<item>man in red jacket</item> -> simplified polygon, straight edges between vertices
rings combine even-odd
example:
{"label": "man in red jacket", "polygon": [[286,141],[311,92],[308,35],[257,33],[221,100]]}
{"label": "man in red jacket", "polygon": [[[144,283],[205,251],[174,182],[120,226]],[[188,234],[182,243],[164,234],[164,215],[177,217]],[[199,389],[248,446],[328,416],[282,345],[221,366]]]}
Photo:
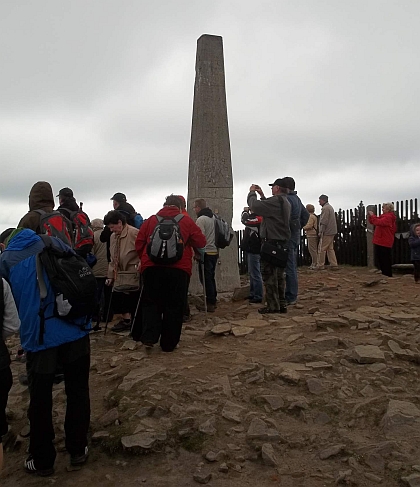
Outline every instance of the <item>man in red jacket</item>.
{"label": "man in red jacket", "polygon": [[[174,350],[180,340],[188,284],[192,269],[191,252],[183,252],[182,257],[171,264],[162,264],[152,260],[148,252],[148,245],[158,223],[157,216],[167,219],[173,219],[182,215],[182,203],[179,197],[171,195],[166,198],[164,206],[159,212],[146,220],[140,228],[136,241],[136,249],[141,261],[141,270],[143,281],[143,289],[141,302],[142,326],[140,341],[146,345],[152,345],[158,342],[160,337],[160,345],[163,351],[170,352]],[[190,217],[183,215],[178,223],[184,247],[190,246],[200,252],[204,252],[206,240],[200,229]],[[135,334],[133,329],[133,339]]]}

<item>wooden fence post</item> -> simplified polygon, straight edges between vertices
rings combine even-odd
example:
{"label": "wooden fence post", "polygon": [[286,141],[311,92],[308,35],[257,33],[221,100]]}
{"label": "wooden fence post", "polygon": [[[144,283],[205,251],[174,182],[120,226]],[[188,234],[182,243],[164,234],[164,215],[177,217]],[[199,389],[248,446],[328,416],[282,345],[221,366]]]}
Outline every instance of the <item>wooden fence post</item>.
{"label": "wooden fence post", "polygon": [[367,245],[367,263],[369,270],[375,267],[374,259],[374,255],[373,236],[374,227],[369,221],[367,213],[368,211],[372,211],[375,213],[377,209],[376,205],[368,205],[366,209],[366,221],[367,229],[366,233]]}

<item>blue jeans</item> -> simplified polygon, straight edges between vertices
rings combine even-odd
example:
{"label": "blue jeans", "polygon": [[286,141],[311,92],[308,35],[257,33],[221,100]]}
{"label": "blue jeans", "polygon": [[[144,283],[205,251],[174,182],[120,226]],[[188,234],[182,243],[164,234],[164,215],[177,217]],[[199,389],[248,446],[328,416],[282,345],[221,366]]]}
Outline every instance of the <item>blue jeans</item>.
{"label": "blue jeans", "polygon": [[253,299],[262,300],[263,294],[263,285],[261,272],[260,265],[260,254],[247,253],[248,270],[250,282],[250,298]]}
{"label": "blue jeans", "polygon": [[[206,300],[208,304],[216,304],[217,292],[215,278],[215,273],[216,267],[218,260],[218,255],[214,255],[204,254],[204,276],[206,292]],[[202,269],[202,265],[199,263],[199,274],[200,282],[203,283]]]}
{"label": "blue jeans", "polygon": [[297,263],[297,247],[293,242],[289,242],[289,250],[288,259],[286,267],[286,290],[285,295],[287,303],[296,301],[298,296],[298,286]]}

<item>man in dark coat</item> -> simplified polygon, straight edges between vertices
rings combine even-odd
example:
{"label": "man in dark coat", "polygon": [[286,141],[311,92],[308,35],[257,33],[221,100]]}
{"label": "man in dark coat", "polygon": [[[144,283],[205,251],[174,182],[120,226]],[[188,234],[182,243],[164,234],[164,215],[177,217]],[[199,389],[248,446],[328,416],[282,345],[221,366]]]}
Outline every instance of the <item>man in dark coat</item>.
{"label": "man in dark coat", "polygon": [[125,216],[128,224],[134,227],[136,226],[134,220],[136,215],[136,211],[132,205],[127,202],[126,195],[122,193],[115,193],[111,199],[113,202],[113,206],[115,210],[117,210]]}

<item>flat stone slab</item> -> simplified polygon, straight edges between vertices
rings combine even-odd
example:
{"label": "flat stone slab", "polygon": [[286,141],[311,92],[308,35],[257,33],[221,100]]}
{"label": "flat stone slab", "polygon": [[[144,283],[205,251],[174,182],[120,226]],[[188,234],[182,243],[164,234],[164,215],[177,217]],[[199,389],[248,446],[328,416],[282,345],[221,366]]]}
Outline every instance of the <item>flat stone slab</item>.
{"label": "flat stone slab", "polygon": [[257,418],[253,418],[251,422],[246,435],[248,439],[264,440],[271,441],[276,441],[280,438],[279,434],[277,430],[273,428],[269,428],[267,424],[261,419]]}
{"label": "flat stone slab", "polygon": [[398,321],[406,321],[410,322],[414,321],[415,322],[420,323],[420,315],[416,314],[398,313],[394,313],[390,314],[391,319],[392,318]]}
{"label": "flat stone slab", "polygon": [[262,445],[261,452],[262,460],[265,465],[272,466],[278,466],[278,460],[275,453],[274,449],[271,443],[265,443]]}
{"label": "flat stone slab", "polygon": [[385,362],[385,357],[384,353],[378,346],[370,345],[356,345],[353,350],[353,357],[358,363],[363,364],[370,364],[378,362]]}
{"label": "flat stone slab", "polygon": [[129,391],[136,384],[145,380],[149,379],[154,376],[166,370],[166,367],[154,366],[150,366],[148,367],[142,367],[136,368],[130,371],[124,378],[122,383],[118,387],[119,390],[125,391]]}
{"label": "flat stone slab", "polygon": [[340,317],[348,320],[350,325],[355,325],[364,323],[368,323],[374,321],[374,318],[364,315],[361,313],[354,312],[350,311],[345,311],[339,314]]}
{"label": "flat stone slab", "polygon": [[284,401],[282,397],[278,395],[262,395],[264,396],[259,396],[264,400],[270,405],[271,409],[275,411],[284,407],[285,405]]}
{"label": "flat stone slab", "polygon": [[222,411],[222,415],[225,419],[239,423],[242,421],[241,416],[241,414],[247,409],[237,404],[230,401],[226,401]]}
{"label": "flat stone slab", "polygon": [[210,331],[212,331],[210,332],[216,335],[222,335],[229,334],[231,331],[232,327],[230,323],[223,323],[215,325]]}
{"label": "flat stone slab", "polygon": [[142,432],[133,435],[125,436],[121,438],[121,444],[125,450],[131,450],[136,449],[149,450],[160,440],[162,441],[166,439],[166,433],[146,432]]}
{"label": "flat stone slab", "polygon": [[345,450],[346,446],[345,444],[337,444],[339,445],[334,445],[320,451],[319,456],[320,460],[324,460],[337,455],[341,453]]}
{"label": "flat stone slab", "polygon": [[412,437],[420,435],[420,411],[415,404],[407,401],[390,400],[388,406],[387,411],[381,422],[381,429],[387,437],[397,438]]}
{"label": "flat stone slab", "polygon": [[323,337],[318,337],[312,340],[312,342],[308,343],[307,346],[308,348],[320,350],[320,351],[336,349],[338,347],[339,343],[338,337],[332,336],[321,336]]}
{"label": "flat stone slab", "polygon": [[334,328],[332,329],[347,327],[348,325],[348,321],[338,317],[324,317],[320,318],[316,318],[316,324],[317,328],[321,329]]}
{"label": "flat stone slab", "polygon": [[231,325],[234,326],[248,327],[255,328],[259,328],[267,326],[271,325],[270,324],[269,322],[263,319],[251,318],[252,319],[239,320],[231,321]]}
{"label": "flat stone slab", "polygon": [[255,332],[255,328],[250,327],[246,326],[233,326],[232,329],[232,334],[236,337],[242,337],[246,336]]}

